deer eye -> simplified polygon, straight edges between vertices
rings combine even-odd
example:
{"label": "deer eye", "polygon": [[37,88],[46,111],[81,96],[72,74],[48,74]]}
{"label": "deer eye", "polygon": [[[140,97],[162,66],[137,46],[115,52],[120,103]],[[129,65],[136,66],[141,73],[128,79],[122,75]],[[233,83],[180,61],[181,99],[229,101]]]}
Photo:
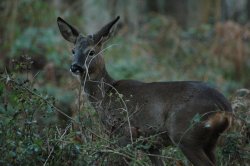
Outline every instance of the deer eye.
{"label": "deer eye", "polygon": [[73,48],[72,50],[72,54],[75,54],[75,50]]}
{"label": "deer eye", "polygon": [[90,50],[88,55],[91,56],[92,56],[96,53],[95,52],[94,50]]}

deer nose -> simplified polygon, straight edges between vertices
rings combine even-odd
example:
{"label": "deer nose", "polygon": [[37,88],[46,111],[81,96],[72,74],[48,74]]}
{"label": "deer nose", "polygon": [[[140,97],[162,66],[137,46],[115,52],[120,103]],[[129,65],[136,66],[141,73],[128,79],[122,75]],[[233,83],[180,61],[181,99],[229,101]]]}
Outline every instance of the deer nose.
{"label": "deer nose", "polygon": [[82,73],[83,72],[83,68],[80,66],[76,64],[72,64],[70,67],[70,71],[74,73]]}

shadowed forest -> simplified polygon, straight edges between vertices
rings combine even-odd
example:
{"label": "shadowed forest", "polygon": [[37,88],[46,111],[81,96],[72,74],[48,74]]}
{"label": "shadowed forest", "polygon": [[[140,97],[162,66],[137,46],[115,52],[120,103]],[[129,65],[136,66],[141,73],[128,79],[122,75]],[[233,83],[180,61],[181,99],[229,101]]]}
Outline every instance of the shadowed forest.
{"label": "shadowed forest", "polygon": [[[109,74],[116,79],[133,79],[146,82],[167,81],[203,81],[222,92],[232,104],[234,115],[232,126],[227,132],[223,133],[216,150],[217,165],[250,165],[250,125],[250,1],[246,0],[115,0],[36,0],[0,0],[0,140],[0,165],[104,165],[126,163],[133,165],[151,165],[148,157],[141,149],[149,149],[151,137],[146,145],[139,138],[134,144],[123,147],[116,146],[116,138],[111,138],[105,133],[98,114],[89,104],[84,96],[79,82],[69,70],[72,62],[72,44],[63,39],[57,25],[57,17],[61,17],[69,22],[85,35],[92,34],[104,25],[120,15],[120,19],[110,39],[103,47],[104,57]],[[175,145],[164,148],[161,155],[166,165],[188,166],[189,162]]]}

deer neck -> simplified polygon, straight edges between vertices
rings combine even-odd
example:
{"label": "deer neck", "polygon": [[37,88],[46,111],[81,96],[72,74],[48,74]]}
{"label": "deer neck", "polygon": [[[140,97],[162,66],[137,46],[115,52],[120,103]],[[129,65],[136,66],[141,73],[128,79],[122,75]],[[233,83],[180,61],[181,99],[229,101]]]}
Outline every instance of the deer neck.
{"label": "deer neck", "polygon": [[102,100],[105,96],[107,91],[111,89],[112,85],[115,81],[108,73],[105,66],[94,71],[86,81],[82,81],[82,85],[84,89],[84,91],[88,98],[90,102],[98,102]]}

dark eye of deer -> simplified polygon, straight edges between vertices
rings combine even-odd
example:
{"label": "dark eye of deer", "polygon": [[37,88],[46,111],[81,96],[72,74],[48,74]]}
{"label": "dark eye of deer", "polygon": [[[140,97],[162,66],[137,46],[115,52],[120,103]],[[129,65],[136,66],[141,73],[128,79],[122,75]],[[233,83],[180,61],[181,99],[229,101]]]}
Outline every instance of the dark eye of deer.
{"label": "dark eye of deer", "polygon": [[75,52],[73,48],[72,50],[72,54],[75,54]]}
{"label": "dark eye of deer", "polygon": [[95,51],[93,50],[91,50],[88,55],[91,56],[93,56],[95,53]]}

